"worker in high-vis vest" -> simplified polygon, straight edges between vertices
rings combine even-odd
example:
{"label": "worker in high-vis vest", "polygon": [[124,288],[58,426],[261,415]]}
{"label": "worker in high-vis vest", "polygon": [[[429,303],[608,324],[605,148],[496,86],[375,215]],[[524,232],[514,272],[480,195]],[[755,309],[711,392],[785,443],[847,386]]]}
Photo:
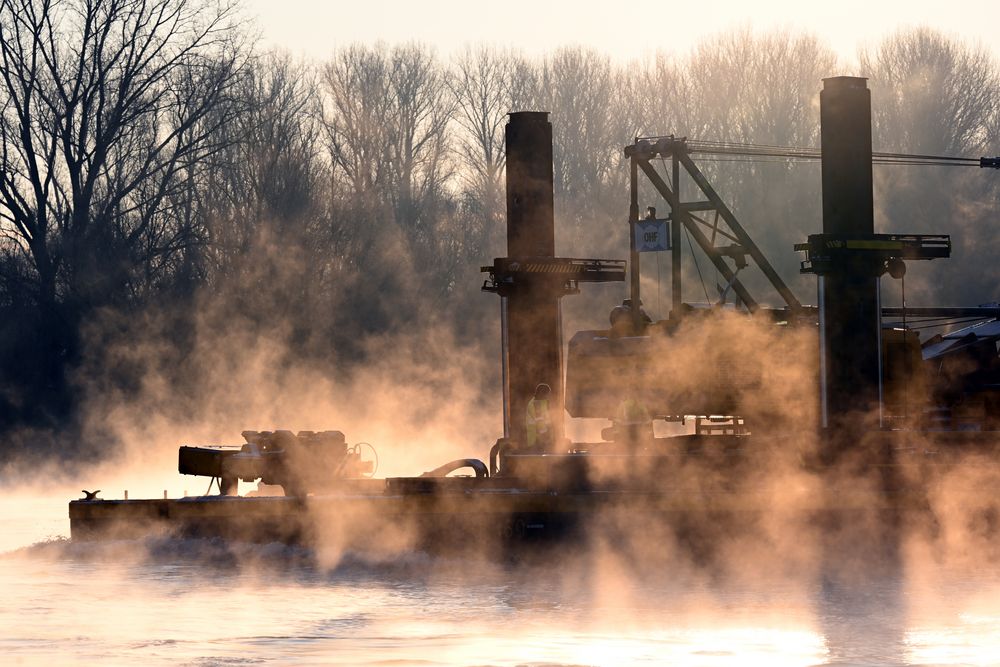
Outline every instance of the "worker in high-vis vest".
{"label": "worker in high-vis vest", "polygon": [[631,382],[629,389],[629,393],[619,406],[615,421],[620,440],[633,452],[651,444],[653,436],[653,429],[651,416],[645,404],[637,398],[638,392],[636,384]]}
{"label": "worker in high-vis vest", "polygon": [[526,410],[525,421],[527,432],[527,448],[532,449],[546,450],[550,449],[552,442],[552,424],[548,398],[552,392],[548,384],[542,383],[537,385],[532,399],[528,402]]}

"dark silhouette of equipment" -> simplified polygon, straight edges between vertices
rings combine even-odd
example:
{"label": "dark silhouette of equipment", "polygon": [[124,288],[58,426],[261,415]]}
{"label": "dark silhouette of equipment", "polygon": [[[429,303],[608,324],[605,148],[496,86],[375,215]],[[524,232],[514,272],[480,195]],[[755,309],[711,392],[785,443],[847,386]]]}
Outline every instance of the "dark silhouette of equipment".
{"label": "dark silhouette of equipment", "polygon": [[[504,438],[515,446],[524,446],[528,439],[524,418],[528,403],[538,383],[546,383],[551,389],[550,403],[553,414],[562,415],[564,401],[560,301],[563,296],[578,293],[580,282],[624,281],[625,262],[620,260],[562,258],[555,256],[553,197],[552,129],[546,112],[512,112],[506,128],[507,257],[495,259],[493,265],[481,269],[489,275],[482,289],[501,296],[501,329],[503,376]],[[555,420],[550,442],[562,443],[561,420]]]}
{"label": "dark silhouette of equipment", "polygon": [[[616,306],[611,315],[615,324],[631,317],[631,326],[578,332],[569,341],[566,408],[573,417],[609,416],[630,375],[639,375],[653,414],[679,420],[690,414],[701,424],[728,414],[733,424],[743,423],[743,408],[737,399],[761,379],[753,360],[723,353],[740,335],[741,324],[731,317],[726,332],[712,334],[716,339],[703,346],[714,354],[699,361],[705,379],[698,388],[685,384],[690,374],[670,362],[676,348],[674,336],[684,320],[725,309],[731,292],[738,311],[776,322],[782,331],[798,325],[822,326],[822,421],[829,428],[831,414],[851,426],[868,419],[870,428],[899,426],[904,415],[910,424],[916,423],[907,406],[920,406],[918,385],[938,397],[957,395],[937,387],[948,374],[929,367],[929,357],[921,359],[919,335],[905,323],[906,314],[936,319],[933,324],[994,318],[998,314],[986,308],[882,308],[878,300],[878,278],[885,274],[903,281],[907,261],[949,257],[951,245],[948,235],[874,234],[872,164],[965,167],[995,167],[995,159],[871,152],[870,96],[864,78],[836,77],[825,80],[821,97],[822,149],[772,146],[691,140],[673,135],[639,138],[624,150],[631,163],[630,227],[639,223],[638,176],[642,174],[669,206],[671,231],[671,307],[667,319],[654,322],[642,312]],[[750,162],[761,159],[822,160],[824,230],[795,247],[807,254],[801,272],[819,275],[819,306],[801,305],[693,160],[699,153]],[[726,283],[717,286],[719,300],[699,307],[682,301],[682,233],[704,254]],[[784,305],[769,309],[741,282],[741,270],[756,266]],[[639,268],[641,257],[633,242],[630,267],[630,303],[640,299]],[[972,371],[962,387],[974,386],[982,374]],[[694,200],[682,200],[680,192],[696,192]],[[900,318],[904,323],[882,323],[883,317]],[[967,361],[957,367],[982,367]]]}
{"label": "dark silhouette of equipment", "polygon": [[281,486],[287,496],[299,496],[332,489],[342,480],[371,476],[375,470],[375,462],[362,460],[362,448],[358,445],[348,445],[341,431],[300,431],[297,435],[288,430],[261,431],[245,431],[241,434],[247,442],[241,446],[226,447],[182,446],[179,451],[179,473],[211,477],[218,480],[220,495],[236,495],[239,480],[250,482],[260,480],[265,484]]}
{"label": "dark silhouette of equipment", "polygon": [[[891,472],[908,450],[921,469],[936,462],[921,449],[930,442],[957,447],[994,447],[994,434],[973,432],[1000,426],[1000,305],[971,308],[912,308],[881,308],[877,281],[886,274],[906,285],[907,261],[948,257],[951,239],[945,235],[875,234],[872,210],[872,163],[996,167],[998,159],[872,153],[869,93],[864,78],[838,77],[825,80],[821,98],[822,150],[696,141],[671,136],[638,138],[624,150],[631,170],[628,228],[631,237],[628,298],[611,310],[608,328],[579,332],[570,339],[563,383],[561,297],[578,292],[581,282],[625,282],[626,261],[557,257],[555,252],[551,126],[545,112],[512,112],[507,128],[507,255],[486,266],[483,290],[500,295],[504,432],[490,451],[489,466],[474,458],[454,459],[419,476],[372,479],[378,461],[364,460],[362,444],[348,445],[342,432],[246,431],[244,445],[231,447],[180,447],[179,472],[213,477],[222,495],[235,494],[240,480],[281,486],[289,498],[100,500],[94,491],[69,505],[73,535],[119,534],[159,525],[198,536],[233,536],[261,540],[307,540],[326,530],[366,542],[386,534],[394,542],[412,537],[399,521],[431,545],[484,543],[570,534],[610,508],[610,516],[684,526],[705,525],[718,532],[717,520],[772,510],[756,494],[733,492],[763,460],[753,454],[767,448],[797,446],[784,433],[758,428],[784,406],[748,406],[742,401],[764,387],[763,358],[737,343],[748,322],[770,326],[775,335],[801,326],[819,329],[823,422],[832,451],[876,451],[876,456],[847,459],[875,465],[883,485],[883,509],[923,509],[926,490],[918,478]],[[796,247],[807,254],[800,270],[818,275],[818,308],[800,303],[692,159],[697,153],[715,153],[750,160],[772,156],[823,160],[823,230]],[[671,304],[668,318],[656,321],[643,310],[639,280],[642,251],[671,252]],[[685,234],[721,276],[718,300],[699,305],[683,302],[680,235]],[[539,384],[551,386],[552,437],[543,451],[527,451],[526,407]],[[562,434],[563,409],[575,417],[616,417],[601,443],[569,442]],[[777,293],[782,305],[766,308],[741,279],[756,266]],[[657,219],[653,206],[639,219],[640,172],[670,209],[669,217]],[[920,342],[919,327],[963,319],[970,326]],[[656,437],[654,421],[694,422],[694,434]],[[687,457],[700,457],[711,474],[691,485]],[[799,465],[819,471],[837,461],[799,454]],[[859,507],[832,494],[829,506],[855,512]],[[815,425],[771,420],[800,434]],[[696,338],[696,354],[680,345]],[[657,163],[672,170],[666,177],[657,172]],[[811,497],[802,511],[816,510]]]}
{"label": "dark silhouette of equipment", "polygon": [[878,279],[892,263],[900,274],[898,263],[905,259],[931,259],[950,255],[950,240],[948,236],[874,234],[874,220],[871,133],[871,98],[864,77],[836,77],[825,79],[821,97],[821,123],[823,202],[823,234],[810,236],[807,244],[795,247],[808,253],[802,271],[819,275],[821,406],[822,427],[844,434],[843,442],[857,441],[856,432],[880,427],[882,390],[881,361],[881,317]]}

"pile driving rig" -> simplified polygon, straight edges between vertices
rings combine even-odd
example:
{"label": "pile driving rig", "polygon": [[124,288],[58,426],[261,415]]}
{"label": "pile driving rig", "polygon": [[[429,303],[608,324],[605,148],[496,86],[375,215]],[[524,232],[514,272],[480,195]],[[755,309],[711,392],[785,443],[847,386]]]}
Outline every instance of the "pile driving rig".
{"label": "pile driving rig", "polygon": [[[883,318],[900,315],[879,305],[878,279],[905,271],[905,261],[948,257],[951,238],[942,235],[874,234],[873,215],[871,134],[870,97],[864,78],[827,78],[821,95],[822,149],[793,149],[823,162],[823,229],[797,248],[807,254],[801,269],[819,276],[819,307],[801,305],[694,162],[692,153],[752,149],[665,137],[640,138],[624,150],[631,167],[630,261],[556,257],[553,209],[552,129],[545,112],[512,112],[507,128],[507,255],[486,266],[483,290],[499,296],[503,360],[503,435],[490,450],[489,465],[477,459],[459,459],[419,476],[377,479],[361,445],[349,446],[342,432],[244,432],[245,444],[234,448],[181,447],[178,471],[218,479],[220,494],[169,500],[75,500],[69,506],[73,539],[132,536],[152,531],[264,541],[313,541],[331,538],[365,546],[390,533],[410,545],[488,544],[581,531],[605,512],[618,513],[646,522],[769,511],[768,499],[739,483],[754,452],[788,444],[747,417],[741,398],[761,382],[761,368],[752,355],[727,355],[726,339],[710,344],[715,372],[695,386],[655,365],[688,330],[686,324],[723,309],[696,309],[681,300],[681,245],[662,241],[688,233],[726,281],[745,316],[783,327],[819,328],[818,358],[820,455],[800,465],[822,472],[846,452],[863,447],[875,454],[870,464],[890,468],[914,463],[901,457],[913,432],[955,448],[992,448],[997,419],[999,308],[909,310],[912,317],[980,317],[985,323],[920,344],[911,331],[883,328]],[[601,443],[573,443],[564,437],[562,416],[609,418],[626,392],[632,392],[654,418],[695,423],[694,434],[654,438],[651,428],[638,442],[630,429],[608,428]],[[579,332],[570,339],[564,374],[560,303],[586,283],[627,281],[630,297],[612,311],[609,328]],[[672,306],[668,319],[653,322],[641,309],[639,266],[643,249],[671,250]],[[537,384],[549,385],[553,433],[544,448],[529,448],[524,416]],[[924,490],[890,474],[875,505],[893,510],[924,507]],[[752,261],[761,270],[784,302],[780,308],[762,308],[737,275]],[[894,420],[898,387],[922,383],[939,405],[922,405],[919,419]],[[638,177],[642,172],[671,211],[666,219],[640,218]],[[691,457],[707,456],[722,474],[712,482],[674,473]],[[283,497],[235,497],[237,479],[282,486]],[[682,169],[700,194],[694,202],[681,200]],[[798,508],[803,512],[831,510],[825,498],[815,496]],[[971,404],[982,406],[975,432],[966,428]],[[673,165],[669,179],[656,172],[653,159]],[[834,509],[860,509],[842,496]],[[977,166],[997,167],[996,159],[982,159]]]}

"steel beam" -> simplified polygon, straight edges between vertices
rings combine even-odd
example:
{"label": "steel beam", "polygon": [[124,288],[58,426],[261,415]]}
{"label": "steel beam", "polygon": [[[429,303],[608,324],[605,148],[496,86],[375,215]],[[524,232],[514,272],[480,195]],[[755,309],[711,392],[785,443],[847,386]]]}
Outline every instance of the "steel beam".
{"label": "steel beam", "polygon": [[676,150],[675,155],[695,182],[725,221],[731,230],[739,239],[740,245],[744,247],[757,265],[788,306],[794,310],[801,309],[801,303],[784,282],[742,226],[686,152]]}
{"label": "steel beam", "polygon": [[725,261],[723,257],[696,223],[688,212],[684,210],[679,200],[679,195],[669,187],[647,160],[636,160],[639,167],[657,190],[661,194],[671,207],[672,215],[678,218],[719,271],[732,286],[734,290],[746,306],[750,312],[757,312],[759,305]]}

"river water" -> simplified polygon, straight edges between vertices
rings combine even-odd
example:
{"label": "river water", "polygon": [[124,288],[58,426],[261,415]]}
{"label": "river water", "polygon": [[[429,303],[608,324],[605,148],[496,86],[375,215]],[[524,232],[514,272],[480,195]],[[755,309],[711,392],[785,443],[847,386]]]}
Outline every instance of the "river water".
{"label": "river water", "polygon": [[273,545],[255,546],[181,540],[104,544],[72,544],[67,538],[66,498],[3,497],[0,501],[0,665],[23,665],[627,665],[1000,665],[1000,564],[965,560],[961,567],[930,561],[860,570],[849,577],[832,576],[822,568],[786,573],[777,565],[745,577],[725,577],[688,567],[627,570],[620,562],[576,553],[550,565],[472,562],[411,552],[376,559],[349,554],[323,566],[310,550]]}

